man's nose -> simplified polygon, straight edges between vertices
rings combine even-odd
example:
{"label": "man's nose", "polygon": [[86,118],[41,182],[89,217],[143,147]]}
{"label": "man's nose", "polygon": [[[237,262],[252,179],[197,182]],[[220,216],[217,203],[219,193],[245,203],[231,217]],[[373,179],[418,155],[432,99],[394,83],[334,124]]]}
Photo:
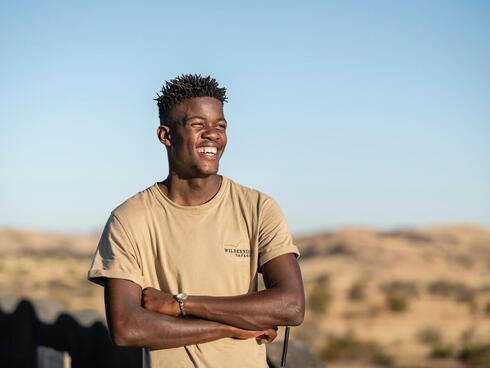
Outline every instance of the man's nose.
{"label": "man's nose", "polygon": [[219,140],[220,138],[220,134],[215,127],[207,127],[209,128],[205,129],[202,135],[203,138],[211,140]]}

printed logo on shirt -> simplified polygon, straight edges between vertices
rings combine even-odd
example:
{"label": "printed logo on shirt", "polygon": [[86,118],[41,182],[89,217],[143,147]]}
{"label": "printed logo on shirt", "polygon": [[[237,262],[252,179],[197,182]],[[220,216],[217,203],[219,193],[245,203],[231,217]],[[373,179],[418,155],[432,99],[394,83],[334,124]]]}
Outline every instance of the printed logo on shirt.
{"label": "printed logo on shirt", "polygon": [[250,249],[241,249],[240,246],[240,242],[236,242],[238,243],[226,243],[223,245],[224,253],[231,257],[246,258],[250,258]]}

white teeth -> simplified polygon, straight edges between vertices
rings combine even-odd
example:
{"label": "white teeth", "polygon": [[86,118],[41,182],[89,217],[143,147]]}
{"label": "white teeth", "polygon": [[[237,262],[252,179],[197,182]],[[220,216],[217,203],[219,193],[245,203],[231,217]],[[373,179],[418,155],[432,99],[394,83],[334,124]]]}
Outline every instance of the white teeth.
{"label": "white teeth", "polygon": [[217,148],[215,147],[199,147],[198,150],[199,153],[214,154],[218,153],[217,152]]}

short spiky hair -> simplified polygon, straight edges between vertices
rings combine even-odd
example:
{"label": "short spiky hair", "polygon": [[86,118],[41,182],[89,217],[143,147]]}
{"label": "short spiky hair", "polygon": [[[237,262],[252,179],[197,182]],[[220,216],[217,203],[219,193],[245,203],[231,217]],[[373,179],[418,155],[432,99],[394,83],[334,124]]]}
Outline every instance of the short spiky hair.
{"label": "short spiky hair", "polygon": [[156,99],[159,111],[160,124],[164,124],[172,108],[187,99],[206,96],[215,98],[223,103],[227,101],[226,92],[226,88],[220,88],[217,81],[209,76],[203,77],[197,74],[183,74],[176,78],[165,82],[165,85],[162,87],[161,94],[158,94]]}

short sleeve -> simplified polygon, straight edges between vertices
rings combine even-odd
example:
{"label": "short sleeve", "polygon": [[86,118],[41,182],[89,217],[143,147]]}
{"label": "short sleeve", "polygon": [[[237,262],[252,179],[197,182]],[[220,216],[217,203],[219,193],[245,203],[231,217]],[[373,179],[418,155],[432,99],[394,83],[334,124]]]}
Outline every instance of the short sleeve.
{"label": "short sleeve", "polygon": [[271,198],[267,197],[262,204],[259,225],[259,264],[260,268],[270,260],[283,254],[292,253],[298,257],[299,253],[298,249],[293,243],[292,237],[290,233],[288,225],[284,215],[278,204]]}
{"label": "short sleeve", "polygon": [[97,249],[93,258],[92,264],[88,274],[88,280],[104,286],[105,278],[116,278],[130,280],[143,287],[143,278],[140,262],[134,241],[123,226],[119,219],[113,213],[108,220],[100,239]]}

